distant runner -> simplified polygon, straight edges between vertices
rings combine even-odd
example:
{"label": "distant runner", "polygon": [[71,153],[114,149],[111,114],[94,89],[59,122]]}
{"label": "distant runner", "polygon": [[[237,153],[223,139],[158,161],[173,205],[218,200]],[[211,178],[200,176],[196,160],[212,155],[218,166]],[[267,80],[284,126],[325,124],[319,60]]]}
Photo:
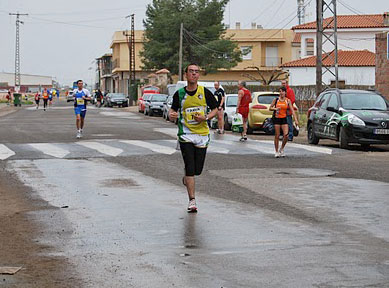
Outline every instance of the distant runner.
{"label": "distant runner", "polygon": [[[287,112],[289,108],[291,110],[297,126],[298,125],[298,121],[290,99],[286,98],[287,88],[283,86],[279,89],[280,93],[279,98],[273,100],[269,109],[270,111],[274,111],[274,115],[273,120],[274,118],[275,136],[274,140],[275,152],[275,157],[277,158],[281,157],[285,157],[284,149],[288,140],[288,131]],[[281,149],[279,149],[279,137],[281,128],[283,133],[283,137]]]}
{"label": "distant runner", "polygon": [[46,111],[49,98],[49,91],[48,93],[47,88],[44,88],[44,91],[42,93],[43,103],[44,111]]}
{"label": "distant runner", "polygon": [[36,108],[37,110],[39,107],[40,99],[40,95],[39,91],[37,91],[34,97],[35,98]]}
{"label": "distant runner", "polygon": [[83,129],[84,125],[84,121],[86,114],[86,110],[87,102],[85,101],[90,101],[91,97],[90,93],[87,89],[83,88],[83,81],[78,79],[77,84],[78,88],[73,90],[74,104],[74,109],[76,117],[76,121],[77,133],[76,138],[81,138],[82,136]]}
{"label": "distant runner", "polygon": [[[173,102],[169,114],[170,118],[174,120],[178,118],[178,138],[181,151],[185,165],[185,175],[182,180],[187,189],[189,200],[187,212],[197,212],[197,207],[195,197],[195,177],[201,174],[205,162],[206,152],[210,139],[210,134],[207,122],[208,119],[212,119],[217,113],[217,103],[215,98],[211,91],[197,84],[200,73],[198,64],[189,64],[185,70],[188,85],[180,89],[173,95]],[[212,110],[207,116],[207,106]]]}

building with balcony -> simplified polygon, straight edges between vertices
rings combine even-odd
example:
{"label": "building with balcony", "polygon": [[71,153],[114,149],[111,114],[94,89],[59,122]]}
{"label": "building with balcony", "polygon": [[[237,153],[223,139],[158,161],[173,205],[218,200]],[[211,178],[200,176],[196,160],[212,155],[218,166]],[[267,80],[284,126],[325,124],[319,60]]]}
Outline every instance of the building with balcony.
{"label": "building with balcony", "polygon": [[97,84],[98,88],[99,88],[104,92],[112,92],[113,90],[112,66],[112,55],[111,53],[107,53],[102,56],[101,57],[96,59],[97,61],[97,80],[98,78]]}
{"label": "building with balcony", "polygon": [[[219,72],[200,76],[202,81],[219,81],[226,84],[235,84],[239,80],[245,80],[252,84],[261,84],[261,76],[268,80],[274,71],[279,71],[279,66],[292,60],[292,42],[295,36],[293,31],[288,29],[264,29],[259,25],[254,25],[249,29],[241,29],[238,22],[235,29],[227,29],[226,36],[237,42],[239,47],[245,54],[242,61],[236,66],[228,70],[220,68]],[[129,78],[129,52],[128,43],[124,31],[116,31],[113,36],[111,45],[112,53],[112,74],[113,84],[112,91],[127,93]],[[138,29],[135,33],[135,70],[137,79],[146,79],[150,72],[141,69],[142,65],[139,53],[143,48],[143,31]],[[174,81],[178,80],[178,75],[172,77]]]}

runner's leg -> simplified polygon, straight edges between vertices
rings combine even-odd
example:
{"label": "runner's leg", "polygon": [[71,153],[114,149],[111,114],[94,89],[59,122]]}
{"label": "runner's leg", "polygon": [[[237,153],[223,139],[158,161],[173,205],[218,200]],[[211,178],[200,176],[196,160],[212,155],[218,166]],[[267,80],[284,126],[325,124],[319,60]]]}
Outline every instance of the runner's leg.
{"label": "runner's leg", "polygon": [[275,135],[274,140],[275,151],[278,152],[279,144],[280,127],[280,125],[276,124],[275,124],[274,127],[275,131]]}
{"label": "runner's leg", "polygon": [[206,152],[207,148],[201,148],[195,147],[195,156],[194,160],[195,166],[195,175],[197,176],[201,175],[203,169],[206,156]]}
{"label": "runner's leg", "polygon": [[283,137],[281,149],[283,151],[285,146],[288,141],[288,124],[285,124],[281,125],[281,126],[283,134]]}
{"label": "runner's leg", "polygon": [[195,182],[194,178],[195,172],[195,148],[193,144],[191,143],[184,143],[180,142],[180,148],[183,158],[185,166],[185,181],[187,189],[189,200],[191,200],[195,198]]}
{"label": "runner's leg", "polygon": [[218,125],[219,131],[223,131],[224,127],[224,120],[223,115],[224,117],[223,109],[219,111],[218,112]]}

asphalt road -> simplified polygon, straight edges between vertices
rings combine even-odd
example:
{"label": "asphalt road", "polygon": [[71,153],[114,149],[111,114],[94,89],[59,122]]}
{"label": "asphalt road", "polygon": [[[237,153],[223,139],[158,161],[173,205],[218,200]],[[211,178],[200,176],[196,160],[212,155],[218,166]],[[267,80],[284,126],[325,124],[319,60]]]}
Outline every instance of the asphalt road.
{"label": "asphalt road", "polygon": [[176,126],[158,117],[145,116],[132,109],[89,108],[82,140],[76,140],[75,121],[71,103],[59,102],[46,112],[29,107],[0,109],[0,215],[5,221],[0,222],[1,266],[22,266],[23,270],[12,276],[0,275],[0,286],[9,287],[389,287],[389,186],[389,147],[377,146],[365,151],[358,147],[348,150],[338,149],[336,143],[324,141],[318,146],[308,145],[303,135],[287,145],[285,159],[274,159],[272,136],[253,135],[247,143],[240,143],[235,134],[213,135],[203,174],[196,181],[199,214],[186,214],[187,194],[181,183],[183,164],[180,153],[176,149]]}

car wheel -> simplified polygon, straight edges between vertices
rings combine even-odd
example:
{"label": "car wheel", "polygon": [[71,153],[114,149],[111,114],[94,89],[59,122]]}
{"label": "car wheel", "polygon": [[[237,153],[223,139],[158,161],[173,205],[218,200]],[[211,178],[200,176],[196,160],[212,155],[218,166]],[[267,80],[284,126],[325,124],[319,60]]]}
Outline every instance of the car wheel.
{"label": "car wheel", "polygon": [[311,144],[317,145],[319,142],[320,138],[316,136],[316,135],[313,128],[313,123],[310,123],[308,127],[308,132],[307,136],[308,138],[308,143]]}
{"label": "car wheel", "polygon": [[228,123],[228,116],[226,115],[224,115],[224,130],[229,131],[231,130],[231,124]]}
{"label": "car wheel", "polygon": [[349,148],[349,144],[347,135],[345,131],[345,129],[344,127],[340,127],[339,138],[339,142],[340,148],[344,149],[348,149]]}
{"label": "car wheel", "polygon": [[362,149],[367,150],[370,148],[370,144],[364,143],[365,144],[361,144]]}

